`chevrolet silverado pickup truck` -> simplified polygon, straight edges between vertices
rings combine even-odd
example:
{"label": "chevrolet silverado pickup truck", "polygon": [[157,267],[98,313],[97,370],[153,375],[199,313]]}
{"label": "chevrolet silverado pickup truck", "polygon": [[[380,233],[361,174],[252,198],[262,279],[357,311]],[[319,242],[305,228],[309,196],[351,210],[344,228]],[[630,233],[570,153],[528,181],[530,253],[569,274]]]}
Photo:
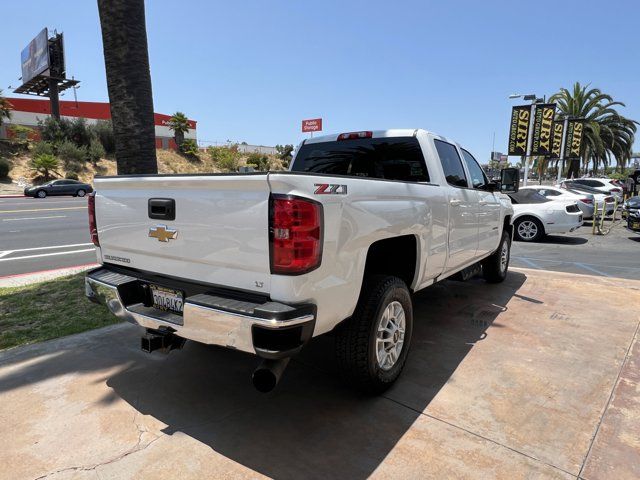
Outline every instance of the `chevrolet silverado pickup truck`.
{"label": "chevrolet silverado pickup truck", "polygon": [[350,385],[371,393],[382,392],[398,378],[408,356],[413,327],[412,293],[452,276],[462,279],[481,273],[488,282],[502,282],[507,274],[513,229],[513,207],[504,193],[518,191],[518,169],[503,169],[500,183],[489,181],[473,155],[454,141],[420,129],[351,132],[307,139],[298,146],[289,171],[239,174],[127,175],[95,178],[96,192],[88,198],[90,231],[101,266],[86,275],[86,295],[94,302],[105,304],[115,316],[143,327],[142,349],[167,351],[181,347],[186,339],[256,354],[262,361],[252,375],[254,386],[263,393],[275,388],[288,362],[311,338],[329,333],[335,337],[335,349],[341,372]]}

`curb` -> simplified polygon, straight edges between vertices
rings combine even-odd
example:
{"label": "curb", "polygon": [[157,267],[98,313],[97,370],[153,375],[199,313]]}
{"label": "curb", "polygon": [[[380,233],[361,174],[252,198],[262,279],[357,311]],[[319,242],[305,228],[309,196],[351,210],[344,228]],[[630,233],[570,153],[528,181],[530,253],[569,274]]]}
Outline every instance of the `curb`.
{"label": "curb", "polygon": [[21,195],[15,194],[10,194],[6,195],[4,194],[0,194],[0,198],[28,198],[23,194],[19,194]]}
{"label": "curb", "polygon": [[0,277],[0,288],[4,288],[21,286],[25,286],[30,284],[42,282],[77,273],[99,266],[98,262],[86,264],[47,270],[17,274]]}

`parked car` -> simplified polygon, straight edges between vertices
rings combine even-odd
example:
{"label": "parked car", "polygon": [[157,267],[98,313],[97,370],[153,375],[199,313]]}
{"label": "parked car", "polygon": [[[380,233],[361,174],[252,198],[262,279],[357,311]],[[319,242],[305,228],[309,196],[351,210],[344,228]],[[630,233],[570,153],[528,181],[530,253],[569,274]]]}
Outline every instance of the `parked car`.
{"label": "parked car", "polygon": [[615,183],[617,181],[607,178],[591,178],[587,177],[585,178],[580,178],[571,180],[576,183],[591,187],[603,193],[612,195],[617,198],[620,203],[623,198],[623,188]]}
{"label": "parked car", "polygon": [[596,189],[570,180],[563,180],[558,186],[561,188],[593,195],[595,203],[600,213],[604,207],[607,215],[611,215],[613,212],[616,205],[616,200],[614,196],[603,193]]}
{"label": "parked car", "polygon": [[624,211],[627,222],[627,229],[631,231],[636,233],[640,233],[640,196],[635,196],[630,198],[624,202]]}
{"label": "parked car", "polygon": [[39,198],[44,198],[50,195],[68,195],[80,197],[84,197],[85,195],[93,192],[93,187],[89,184],[70,179],[61,179],[57,180],[53,180],[41,185],[37,186],[28,187],[24,189],[24,195]]}
{"label": "parked car", "polygon": [[514,238],[526,242],[533,242],[541,240],[546,234],[573,232],[583,224],[582,212],[575,201],[565,200],[550,200],[533,190],[522,188],[518,192],[509,194],[514,210]]}
{"label": "parked car", "polygon": [[567,200],[576,202],[583,214],[583,219],[589,219],[593,217],[594,211],[594,194],[583,193],[576,190],[564,189],[558,187],[537,185],[538,186],[529,186],[521,187],[520,190],[524,190],[527,189],[535,191],[550,200]]}
{"label": "parked car", "polygon": [[95,182],[97,193],[89,197],[90,232],[101,267],[86,274],[86,295],[94,302],[106,304],[116,316],[147,328],[142,340],[143,350],[171,350],[189,339],[255,354],[264,360],[253,373],[253,385],[260,391],[270,391],[278,382],[288,362],[313,337],[334,331],[338,366],[350,385],[369,392],[382,392],[398,378],[408,354],[413,326],[411,293],[458,273],[465,278],[481,272],[488,282],[502,282],[507,274],[512,232],[513,209],[505,193],[518,190],[518,169],[504,169],[500,185],[488,181],[477,160],[457,143],[418,128],[344,133],[306,139],[297,149],[289,172],[98,177]]}

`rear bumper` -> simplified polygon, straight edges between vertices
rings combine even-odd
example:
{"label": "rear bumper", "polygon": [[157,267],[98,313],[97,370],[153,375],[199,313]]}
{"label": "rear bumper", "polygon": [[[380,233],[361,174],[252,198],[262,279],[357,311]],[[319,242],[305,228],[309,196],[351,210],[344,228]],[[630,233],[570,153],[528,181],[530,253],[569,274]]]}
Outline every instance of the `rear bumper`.
{"label": "rear bumper", "polygon": [[315,324],[316,306],[308,304],[294,306],[268,301],[260,302],[240,300],[238,291],[231,295],[214,291],[190,295],[187,287],[182,316],[152,308],[145,298],[146,280],[140,276],[127,274],[103,266],[89,272],[85,279],[85,294],[93,302],[106,305],[113,314],[121,319],[152,330],[169,331],[181,337],[206,344],[217,345],[256,354],[261,357],[271,359],[283,358],[296,354],[312,336]]}

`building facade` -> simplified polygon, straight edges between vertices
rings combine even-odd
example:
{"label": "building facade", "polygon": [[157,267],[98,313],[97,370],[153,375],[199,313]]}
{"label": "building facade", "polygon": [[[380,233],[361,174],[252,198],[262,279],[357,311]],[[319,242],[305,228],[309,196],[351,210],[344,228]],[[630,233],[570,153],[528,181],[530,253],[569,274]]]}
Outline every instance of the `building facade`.
{"label": "building facade", "polygon": [[[12,107],[11,118],[0,127],[0,138],[6,138],[10,136],[10,125],[20,125],[32,128],[37,132],[40,123],[50,116],[51,110],[49,100],[17,98],[7,98]],[[111,120],[110,103],[98,102],[90,102],[60,101],[60,114],[62,118],[70,119],[83,118],[89,123],[94,123],[100,120]],[[154,118],[156,142],[156,148],[176,149],[173,132],[168,126],[171,116],[166,114],[154,113]],[[192,139],[197,141],[197,121],[189,120],[190,131],[185,134],[185,139]]]}

